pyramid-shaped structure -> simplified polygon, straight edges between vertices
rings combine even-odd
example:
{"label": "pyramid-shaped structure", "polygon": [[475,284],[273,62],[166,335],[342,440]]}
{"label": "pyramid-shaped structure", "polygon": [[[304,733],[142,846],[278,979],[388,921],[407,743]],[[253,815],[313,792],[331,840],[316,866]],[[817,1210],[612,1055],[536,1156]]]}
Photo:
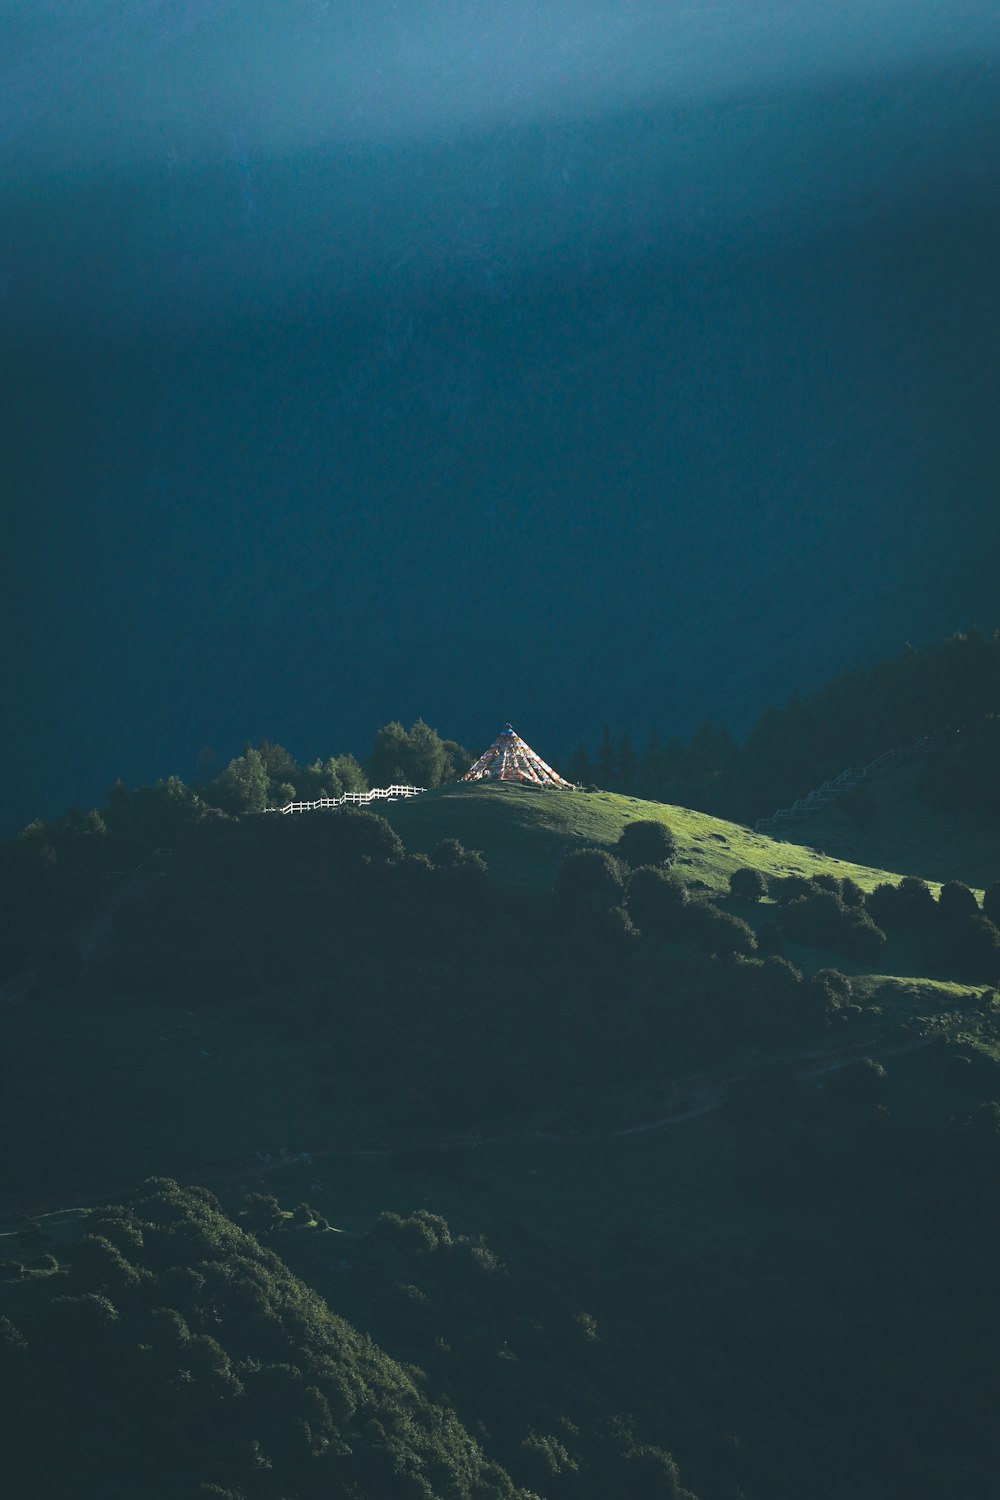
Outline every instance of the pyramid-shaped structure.
{"label": "pyramid-shaped structure", "polygon": [[461,779],[466,781],[493,780],[570,788],[574,785],[564,779],[536,754],[508,723],[493,743]]}

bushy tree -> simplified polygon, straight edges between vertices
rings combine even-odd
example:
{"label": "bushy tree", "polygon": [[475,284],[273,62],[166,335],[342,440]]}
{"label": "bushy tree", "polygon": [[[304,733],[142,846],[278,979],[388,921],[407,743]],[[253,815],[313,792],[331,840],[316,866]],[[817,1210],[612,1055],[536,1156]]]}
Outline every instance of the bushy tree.
{"label": "bushy tree", "polygon": [[605,897],[593,894],[584,898],[577,910],[577,915],[586,937],[588,949],[595,947],[600,951],[619,953],[639,935],[625,906],[621,904],[608,905]]}
{"label": "bushy tree", "polygon": [[729,913],[724,912],[709,902],[691,903],[689,914],[691,929],[703,949],[718,956],[751,955],[756,951],[756,942],[752,928],[743,920]]}
{"label": "bushy tree", "polygon": [[865,908],[873,921],[885,930],[892,930],[901,925],[899,912],[900,902],[897,886],[890,882],[881,882],[865,895]]}
{"label": "bushy tree", "polygon": [[974,894],[970,888],[961,882],[951,881],[945,883],[941,888],[938,900],[940,916],[945,920],[978,915],[979,907]]}
{"label": "bushy tree", "polygon": [[432,1253],[438,1250],[441,1242],[435,1226],[427,1221],[427,1215],[417,1214],[405,1217],[391,1211],[383,1211],[378,1216],[373,1226],[373,1234],[402,1251]]}
{"label": "bushy tree", "polygon": [[809,879],[800,875],[792,874],[777,880],[772,880],[770,884],[771,893],[780,905],[786,905],[793,901],[809,895],[814,888]]}
{"label": "bushy tree", "polygon": [[835,892],[813,885],[805,894],[788,903],[783,912],[783,926],[790,937],[809,946],[832,949],[863,962],[875,962],[885,944],[885,934],[875,923],[870,914],[862,909],[847,907]]}
{"label": "bushy tree", "polygon": [[88,1291],[101,1291],[115,1296],[137,1285],[139,1281],[139,1272],[125,1258],[120,1250],[103,1237],[87,1234],[78,1242],[73,1263],[73,1283],[77,1286]]}
{"label": "bushy tree", "polygon": [[768,882],[762,872],[752,867],[741,867],[731,873],[729,884],[731,897],[736,901],[749,904],[759,902],[768,892]]}
{"label": "bushy tree", "polygon": [[447,759],[447,763],[442,776],[442,784],[448,783],[459,780],[469,768],[476,758],[472,753],[459,743],[453,740],[445,739],[443,743]]}
{"label": "bushy tree", "polygon": [[567,772],[567,778],[576,784],[582,786],[592,783],[596,772],[584,744],[581,740],[568,763]]}
{"label": "bushy tree", "polygon": [[324,762],[319,758],[303,769],[297,770],[296,781],[298,800],[315,801],[324,798],[341,798],[345,789],[337,772],[335,759],[331,757]]}
{"label": "bushy tree", "polygon": [[451,760],[445,743],[436,732],[419,718],[410,729],[409,738],[407,768],[411,784],[432,788],[446,780],[451,771]]}
{"label": "bushy tree", "polygon": [[867,895],[865,902],[867,911],[876,925],[888,931],[916,929],[924,929],[933,924],[938,912],[933,896],[926,882],[916,877],[906,876],[895,886],[888,882],[882,883]]}
{"label": "bushy tree", "polygon": [[1000,929],[983,914],[978,912],[953,918],[942,924],[937,935],[935,950],[936,961],[943,970],[957,978],[976,983],[994,984],[1000,981]]}
{"label": "bushy tree", "polygon": [[907,925],[914,927],[921,927],[935,918],[935,904],[933,895],[926,881],[916,876],[904,876],[899,883],[899,889],[903,902]]}
{"label": "bushy tree", "polygon": [[283,1215],[277,1199],[274,1195],[251,1192],[244,1197],[244,1208],[241,1216],[249,1229],[256,1231],[270,1231],[280,1226],[283,1222]]}
{"label": "bushy tree", "polygon": [[628,884],[628,909],[634,923],[645,936],[656,938],[671,938],[680,936],[684,931],[685,911],[689,902],[688,890],[680,880],[663,867],[641,866],[631,872]]}
{"label": "bushy tree", "polygon": [[335,838],[332,852],[342,861],[380,863],[397,863],[405,857],[405,845],[385,818],[365,808],[347,806],[319,815],[330,818]]}
{"label": "bushy tree", "polygon": [[639,820],[625,825],[616,846],[616,854],[624,863],[633,868],[641,866],[668,866],[674,862],[677,856],[677,843],[671,831],[665,824],[655,820]]}
{"label": "bushy tree", "polygon": [[328,765],[332,768],[340,783],[343,793],[354,792],[366,792],[370,787],[363,768],[353,754],[343,753],[328,761]]}
{"label": "bushy tree", "polygon": [[840,970],[833,968],[824,968],[815,972],[811,979],[813,983],[823,987],[829,995],[834,1004],[841,1007],[847,1006],[851,1001],[853,993],[853,987],[850,978]]}
{"label": "bushy tree", "polygon": [[422,720],[418,719],[408,732],[398,720],[386,725],[377,732],[368,765],[368,775],[372,785],[378,787],[400,784],[433,788],[443,783],[452,773],[452,759],[445,741]]}
{"label": "bushy tree", "polygon": [[264,811],[269,805],[270,790],[268,773],[264,759],[260,751],[249,744],[242,755],[234,758],[219,778],[209,786],[206,794],[212,803],[234,813],[258,813]]}
{"label": "bushy tree", "polygon": [[488,865],[481,851],[466,849],[458,839],[448,838],[442,840],[436,845],[432,855],[433,865],[439,869],[460,871],[471,877],[476,876],[484,876],[488,874]]}

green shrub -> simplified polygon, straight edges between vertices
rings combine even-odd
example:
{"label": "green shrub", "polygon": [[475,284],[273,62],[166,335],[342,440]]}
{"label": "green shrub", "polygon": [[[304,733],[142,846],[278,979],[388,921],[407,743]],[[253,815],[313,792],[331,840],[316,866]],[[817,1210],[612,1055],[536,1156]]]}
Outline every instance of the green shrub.
{"label": "green shrub", "polygon": [[602,898],[587,897],[578,910],[585,927],[588,944],[607,945],[612,952],[620,950],[623,944],[627,944],[639,936],[626,907],[620,904],[607,906]]}
{"label": "green shrub", "polygon": [[1000,978],[1000,929],[982,913],[954,918],[944,923],[938,934],[934,949],[935,962],[946,972],[960,979],[975,983],[995,984]]}
{"label": "green shrub", "polygon": [[802,972],[788,960],[779,956],[773,955],[765,958],[754,972],[756,977],[752,988],[759,994],[784,1000],[797,995],[803,982]]}
{"label": "green shrub", "polygon": [[813,983],[824,988],[836,1004],[845,1006],[850,1003],[853,993],[853,988],[850,978],[842,972],[834,968],[824,968],[815,972],[811,979]]}
{"label": "green shrub", "polygon": [[94,1291],[104,1291],[116,1294],[139,1285],[140,1272],[124,1258],[120,1250],[105,1238],[88,1233],[78,1242],[73,1256],[72,1271],[73,1284]]}
{"label": "green shrub", "polygon": [[812,883],[808,878],[793,874],[771,882],[771,892],[779,904],[783,906],[793,901],[809,895],[813,889]]}
{"label": "green shrub", "polygon": [[691,928],[699,944],[705,951],[719,956],[750,955],[756,951],[756,942],[752,928],[742,919],[721,911],[709,902],[697,902],[690,905]]}
{"label": "green shrub", "polygon": [[633,922],[645,936],[656,938],[673,938],[681,935],[685,925],[685,911],[689,903],[688,891],[680,880],[662,867],[642,866],[632,871],[628,887],[628,909]]}
{"label": "green shrub", "polygon": [[432,854],[433,864],[440,869],[460,869],[467,872],[484,875],[489,873],[487,863],[481,851],[466,849],[459,840],[452,838],[440,840]]}
{"label": "green shrub", "polygon": [[974,894],[969,887],[960,882],[950,880],[941,887],[938,902],[940,916],[946,921],[979,914],[979,907]]}
{"label": "green shrub", "polygon": [[788,935],[797,941],[817,948],[829,948],[865,963],[876,961],[885,943],[885,935],[874,923],[870,915],[865,910],[845,906],[838,894],[813,885],[807,894],[790,902],[783,912],[783,924]]}
{"label": "green shrub", "polygon": [[731,872],[729,885],[731,897],[737,902],[756,903],[768,894],[768,881],[761,871],[750,867],[743,867]]}
{"label": "green shrub", "polygon": [[674,835],[666,825],[656,820],[641,820],[625,825],[615,849],[620,859],[631,868],[649,865],[659,867],[666,867],[673,863],[677,856],[677,845]]}
{"label": "green shrub", "polygon": [[866,898],[866,908],[874,923],[887,931],[919,929],[931,924],[938,914],[933,896],[926,882],[915,877],[906,876],[895,886],[887,882],[878,885]]}
{"label": "green shrub", "polygon": [[109,1333],[119,1321],[119,1313],[115,1306],[106,1296],[96,1293],[88,1293],[78,1296],[62,1296],[52,1299],[51,1308],[54,1319],[53,1330],[61,1339],[82,1349]]}
{"label": "green shrub", "polygon": [[277,1228],[283,1221],[283,1215],[277,1199],[272,1195],[251,1192],[244,1196],[244,1206],[241,1216],[247,1227],[255,1232],[266,1232]]}
{"label": "green shrub", "polygon": [[439,1247],[440,1241],[434,1225],[418,1215],[404,1217],[396,1213],[384,1211],[378,1215],[372,1231],[374,1235],[401,1250],[412,1252],[435,1252]]}
{"label": "green shrub", "polygon": [[914,926],[933,919],[935,902],[933,895],[926,881],[918,877],[908,875],[903,877],[899,883],[899,889],[904,902],[908,920]]}
{"label": "green shrub", "polygon": [[406,852],[402,841],[385,818],[364,808],[347,806],[322,815],[329,820],[335,835],[330,852],[340,861],[356,864],[364,860],[374,864],[393,864],[402,861]]}

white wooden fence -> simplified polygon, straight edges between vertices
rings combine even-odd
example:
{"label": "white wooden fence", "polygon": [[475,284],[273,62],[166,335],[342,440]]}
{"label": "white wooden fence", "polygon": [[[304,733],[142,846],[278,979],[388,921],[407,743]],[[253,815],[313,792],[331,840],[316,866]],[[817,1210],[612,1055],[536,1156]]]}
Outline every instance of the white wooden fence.
{"label": "white wooden fence", "polygon": [[376,788],[364,793],[348,792],[337,798],[324,797],[313,801],[293,801],[282,807],[268,810],[284,814],[297,813],[314,810],[338,808],[346,804],[355,805],[365,805],[378,800],[392,800],[415,796],[425,791],[424,787],[394,785],[387,788]]}
{"label": "white wooden fence", "polygon": [[851,767],[845,769],[835,778],[823,782],[821,786],[794,802],[790,807],[779,809],[770,817],[758,819],[753,825],[754,832],[768,832],[782,822],[794,821],[811,815],[830,805],[846,792],[851,790],[870,775],[911,758],[931,742],[932,736],[925,736],[907,749],[887,751],[864,767],[857,768]]}

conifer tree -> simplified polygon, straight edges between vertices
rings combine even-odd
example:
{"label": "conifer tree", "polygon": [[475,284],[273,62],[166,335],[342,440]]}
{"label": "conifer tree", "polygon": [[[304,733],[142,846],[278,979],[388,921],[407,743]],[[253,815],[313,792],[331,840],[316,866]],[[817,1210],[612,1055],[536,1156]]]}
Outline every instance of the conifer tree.
{"label": "conifer tree", "polygon": [[617,771],[618,778],[623,790],[631,791],[635,784],[638,767],[637,758],[627,731],[623,731],[620,737],[617,754],[618,758]]}
{"label": "conifer tree", "polygon": [[602,739],[597,754],[597,771],[601,785],[606,788],[611,787],[616,780],[617,770],[617,756],[609,726],[606,722],[603,729]]}
{"label": "conifer tree", "polygon": [[579,785],[586,785],[594,782],[594,768],[582,739],[573,753],[568,765],[567,772],[568,778]]}

